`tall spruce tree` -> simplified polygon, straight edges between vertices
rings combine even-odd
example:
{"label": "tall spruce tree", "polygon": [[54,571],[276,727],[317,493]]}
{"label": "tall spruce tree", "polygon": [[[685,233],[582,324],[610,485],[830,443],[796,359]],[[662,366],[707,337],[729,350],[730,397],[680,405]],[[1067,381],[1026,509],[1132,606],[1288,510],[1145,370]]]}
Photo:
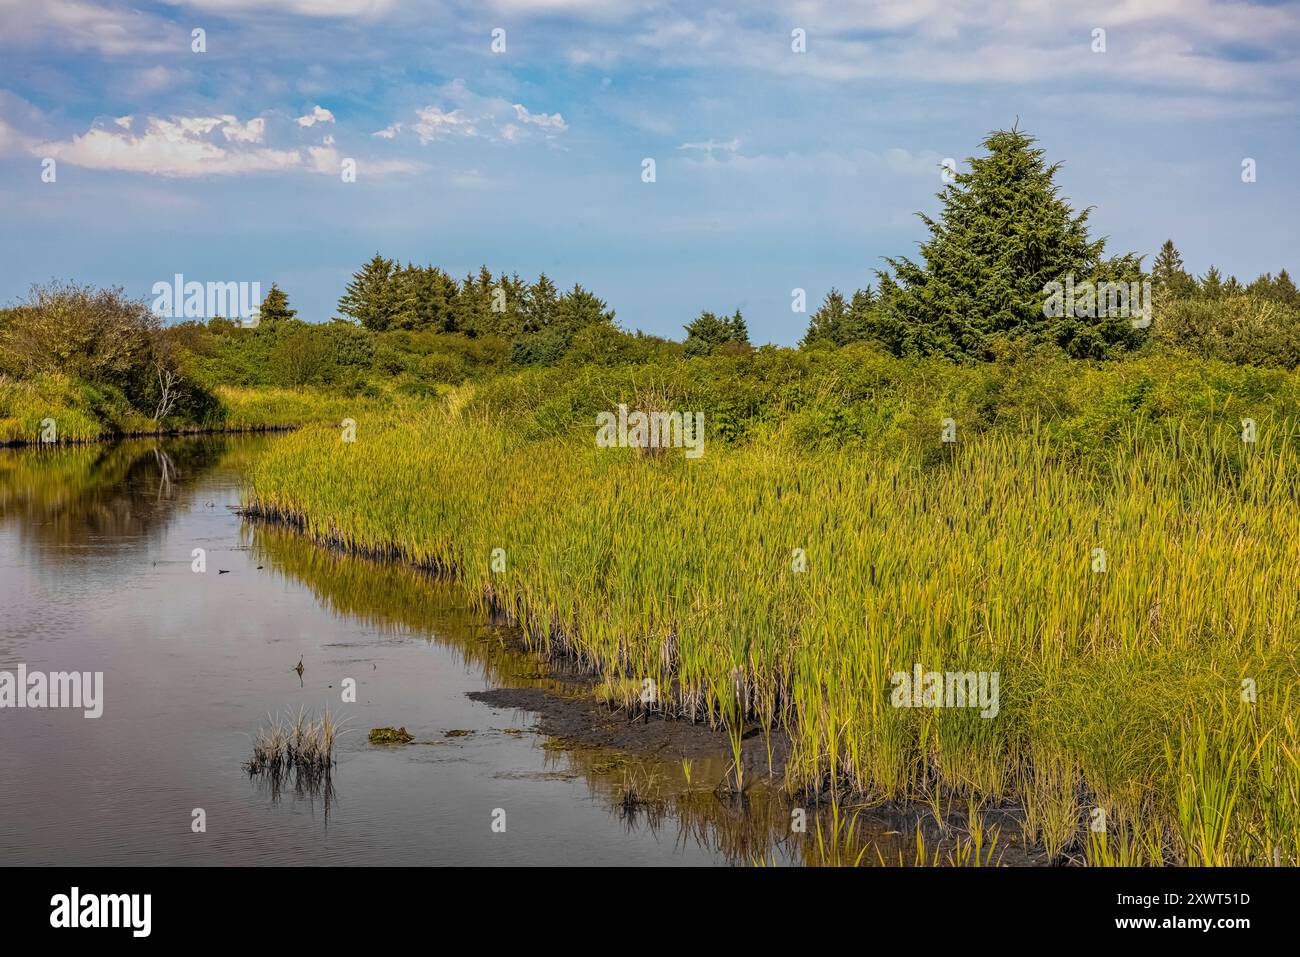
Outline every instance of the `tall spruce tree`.
{"label": "tall spruce tree", "polygon": [[1171,239],[1166,239],[1153,262],[1151,274],[1153,287],[1157,294],[1167,295],[1172,298],[1181,298],[1195,293],[1196,283],[1192,276],[1185,270],[1182,258]]}
{"label": "tall spruce tree", "polygon": [[535,333],[547,329],[555,322],[558,309],[558,294],[555,284],[543,272],[534,284],[529,287],[523,299],[522,318],[524,333]]}
{"label": "tall spruce tree", "polygon": [[297,310],[289,308],[287,294],[273,282],[271,288],[263,299],[258,311],[258,319],[259,325],[291,320],[297,316]]}
{"label": "tall spruce tree", "polygon": [[1200,296],[1206,299],[1216,300],[1222,297],[1224,293],[1224,284],[1220,273],[1215,266],[1211,265],[1209,269],[1200,282]]}
{"label": "tall spruce tree", "polygon": [[392,282],[393,311],[391,327],[396,329],[429,330],[440,332],[458,332],[456,309],[459,292],[456,282],[442,270],[433,266],[417,267],[409,265],[394,272]]}
{"label": "tall spruce tree", "polygon": [[366,328],[376,331],[387,330],[392,324],[397,305],[394,279],[397,268],[393,261],[384,258],[377,253],[373,258],[354,274],[338,304],[339,312],[358,320]]}
{"label": "tall spruce tree", "polygon": [[702,311],[698,317],[685,327],[687,335],[684,341],[684,351],[687,356],[700,356],[712,354],[729,338],[729,324],[725,318],[720,318],[710,311]]}
{"label": "tall spruce tree", "polygon": [[[459,288],[455,309],[460,329],[472,337],[491,334],[495,331],[491,319],[491,273],[484,264],[477,278],[472,272],[466,275]],[[480,281],[486,272],[486,285]]]}
{"label": "tall spruce tree", "polygon": [[832,288],[825,298],[822,304],[810,317],[809,326],[800,345],[806,346],[818,343],[826,343],[838,346],[844,345],[849,341],[850,308],[843,296],[836,288]]}
{"label": "tall spruce tree", "polygon": [[879,300],[875,292],[869,284],[865,289],[856,290],[849,304],[849,313],[845,333],[845,344],[862,340],[868,337],[868,327],[877,308]]}
{"label": "tall spruce tree", "polygon": [[956,359],[992,359],[1000,340],[1015,339],[1055,343],[1073,356],[1102,356],[1115,349],[1137,346],[1143,335],[1126,316],[1092,317],[1072,309],[1059,316],[1046,315],[1047,284],[1073,278],[1073,283],[1140,280],[1141,259],[1133,254],[1105,260],[1103,239],[1091,240],[1087,231],[1088,208],[1076,214],[1053,182],[1060,164],[1047,165],[1033,137],[1015,129],[991,133],[982,143],[987,155],[969,158],[970,172],[959,172],[939,195],[944,208],[938,219],[919,213],[931,236],[920,245],[920,262],[903,257],[887,260],[895,275],[880,273],[882,302],[869,318],[867,332],[897,354],[940,354]]}
{"label": "tall spruce tree", "polygon": [[1292,308],[1300,308],[1300,292],[1284,267],[1273,282],[1272,296],[1278,301]]}
{"label": "tall spruce tree", "polygon": [[685,327],[687,335],[683,345],[686,356],[697,356],[710,355],[729,345],[749,345],[747,326],[740,310],[738,308],[732,317],[719,316],[709,311],[703,311],[698,317]]}
{"label": "tall spruce tree", "polygon": [[556,325],[563,329],[568,333],[574,333],[586,327],[597,325],[613,325],[615,314],[604,301],[577,283],[574,288],[559,297],[556,307]]}
{"label": "tall spruce tree", "polygon": [[749,345],[749,339],[747,325],[743,317],[740,309],[737,309],[728,323],[728,342],[738,344]]}

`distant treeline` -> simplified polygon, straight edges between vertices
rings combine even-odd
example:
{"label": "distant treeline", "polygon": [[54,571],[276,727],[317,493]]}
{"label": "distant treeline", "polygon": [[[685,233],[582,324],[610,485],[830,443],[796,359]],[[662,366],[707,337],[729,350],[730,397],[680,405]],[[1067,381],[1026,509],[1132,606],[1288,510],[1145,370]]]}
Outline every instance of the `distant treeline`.
{"label": "distant treeline", "polygon": [[[323,386],[346,394],[433,393],[460,382],[523,367],[639,366],[707,357],[742,358],[754,353],[744,315],[704,311],[685,325],[683,342],[619,328],[613,308],[579,283],[562,293],[545,273],[532,282],[483,267],[458,281],[440,267],[399,263],[377,254],[353,275],[337,305],[340,318],[318,324],[300,321],[285,291],[274,283],[262,302],[256,328],[225,317],[168,324],[122,292],[52,282],[0,313],[0,420],[27,421],[56,395],[91,418],[133,424],[209,421],[220,412],[214,391],[220,386]],[[1055,173],[1031,137],[1016,129],[991,133],[967,172],[955,172],[939,194],[943,209],[937,217],[921,216],[929,233],[916,258],[890,258],[874,280],[848,297],[833,289],[811,316],[800,346],[805,353],[858,345],[898,358],[931,357],[966,364],[1030,357],[1104,360],[1145,353],[1184,354],[1243,365],[1293,369],[1300,365],[1300,294],[1286,270],[1243,283],[1212,268],[1200,279],[1188,274],[1172,241],[1166,241],[1147,272],[1137,254],[1106,256],[1104,240],[1088,237],[1088,208],[1076,213],[1058,194]],[[1142,293],[1141,310],[1115,312],[1090,291],[1106,288]],[[1053,310],[1045,291],[1061,284],[1089,291],[1082,302]]]}
{"label": "distant treeline", "polygon": [[[464,335],[469,338],[496,337],[510,342],[513,362],[523,365],[554,362],[569,352],[577,340],[590,344],[606,339],[617,329],[614,312],[605,302],[580,284],[562,293],[545,273],[529,284],[516,273],[494,275],[486,265],[458,282],[438,266],[403,265],[377,254],[354,274],[337,306],[340,313],[374,332],[419,331]],[[730,319],[705,312],[687,326],[685,348],[688,355],[706,355],[728,344],[748,345],[748,331],[739,310]]]}
{"label": "distant treeline", "polygon": [[[983,143],[987,154],[969,159],[970,172],[957,172],[939,194],[943,209],[938,218],[920,215],[929,232],[918,259],[892,258],[872,283],[848,296],[833,288],[812,316],[800,345],[811,347],[870,342],[897,356],[942,356],[959,361],[994,361],[1041,347],[1058,349],[1073,358],[1109,359],[1158,343],[1229,361],[1292,366],[1300,362],[1300,295],[1286,271],[1262,275],[1247,285],[1212,268],[1199,280],[1187,273],[1172,241],[1165,242],[1148,273],[1139,255],[1106,256],[1105,241],[1088,236],[1088,209],[1075,213],[1053,182],[1060,164],[1048,165],[1033,138],[1016,129],[992,133]],[[437,266],[403,266],[377,255],[352,277],[338,311],[377,332],[400,329],[499,337],[510,342],[515,364],[553,364],[582,339],[585,354],[614,326],[614,311],[580,284],[562,295],[545,274],[530,284],[516,274],[493,276],[487,266],[459,283]],[[705,311],[685,327],[684,352],[691,356],[749,349],[748,328],[739,310],[730,318]],[[1053,314],[1045,307],[1050,283],[1148,290],[1155,301],[1127,302],[1122,313],[1091,299]],[[1134,322],[1139,308],[1152,322]]]}

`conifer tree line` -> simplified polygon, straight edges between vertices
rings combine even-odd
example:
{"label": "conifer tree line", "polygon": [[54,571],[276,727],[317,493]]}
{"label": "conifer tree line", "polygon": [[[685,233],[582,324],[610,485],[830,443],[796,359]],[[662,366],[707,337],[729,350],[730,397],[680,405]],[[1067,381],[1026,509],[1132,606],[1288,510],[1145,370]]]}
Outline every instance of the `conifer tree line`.
{"label": "conifer tree line", "polygon": [[[1106,256],[1104,239],[1088,238],[1089,208],[1075,213],[1053,182],[1061,164],[1048,164],[1032,137],[1016,129],[994,132],[982,144],[987,154],[969,159],[970,172],[958,172],[938,195],[943,209],[938,219],[918,213],[929,231],[917,262],[905,257],[886,259],[890,269],[876,271],[877,287],[858,290],[850,297],[833,288],[812,316],[801,344],[805,347],[873,342],[896,355],[942,355],[957,360],[1001,358],[1015,347],[1053,345],[1075,358],[1106,358],[1141,348],[1152,340],[1211,358],[1291,366],[1300,363],[1300,295],[1285,269],[1243,285],[1234,276],[1225,280],[1213,266],[1199,279],[1187,273],[1171,239],[1165,242],[1147,274],[1138,255]],[[1045,315],[1045,286],[1069,276],[1078,284],[1151,282],[1153,322],[1144,328],[1127,317],[1071,309],[1058,316]]]}
{"label": "conifer tree line", "polygon": [[511,339],[554,331],[576,331],[590,325],[613,324],[614,314],[601,299],[578,284],[562,294],[544,272],[530,285],[516,274],[493,276],[486,265],[460,282],[436,266],[403,265],[377,254],[353,276],[338,304],[339,312],[375,332],[398,330],[427,330],[446,333],[462,333],[468,336],[496,335]]}
{"label": "conifer tree line", "polygon": [[[871,283],[847,296],[833,288],[811,316],[801,346],[832,347],[867,341],[897,356],[942,356],[958,361],[991,361],[1031,348],[1055,348],[1074,358],[1113,358],[1160,341],[1213,358],[1284,365],[1300,364],[1300,296],[1286,270],[1244,284],[1212,267],[1199,279],[1186,272],[1172,240],[1165,243],[1146,272],[1141,255],[1106,253],[1106,239],[1089,236],[1090,207],[1075,211],[1055,183],[1060,163],[1049,163],[1031,135],[1014,128],[991,133],[982,143],[984,154],[968,159],[969,170],[954,173],[938,195],[942,209],[936,217],[918,213],[928,232],[915,257],[890,257]],[[523,363],[552,361],[565,354],[577,334],[594,328],[619,332],[608,304],[578,284],[562,294],[544,273],[530,284],[515,274],[494,276],[486,266],[458,281],[439,267],[404,265],[377,254],[351,277],[338,311],[371,331],[419,330],[501,338],[513,344],[513,359]],[[1089,304],[1051,312],[1045,306],[1047,286],[1068,279],[1074,284],[1151,291],[1151,324]],[[684,352],[689,357],[750,350],[747,324],[738,309],[731,317],[706,310],[685,326]]]}
{"label": "conifer tree line", "polygon": [[[468,337],[495,336],[513,342],[516,362],[544,361],[562,355],[578,333],[595,328],[616,329],[614,312],[604,301],[578,283],[562,294],[544,272],[531,284],[515,273],[494,275],[486,265],[459,282],[436,266],[403,265],[377,254],[354,274],[338,304],[338,311],[375,333],[402,330],[462,334]],[[748,329],[739,309],[730,318],[705,311],[686,327],[685,351],[690,355],[708,355],[730,347],[749,347]]]}

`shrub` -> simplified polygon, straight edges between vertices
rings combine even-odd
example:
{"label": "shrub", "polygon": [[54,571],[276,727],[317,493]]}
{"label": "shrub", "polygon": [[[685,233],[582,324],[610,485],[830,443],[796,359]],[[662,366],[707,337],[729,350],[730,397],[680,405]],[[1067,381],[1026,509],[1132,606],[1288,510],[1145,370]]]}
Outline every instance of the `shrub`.
{"label": "shrub", "polygon": [[1300,311],[1275,300],[1254,294],[1238,294],[1215,299],[1176,299],[1157,315],[1152,325],[1156,342],[1169,351],[1185,351],[1200,357],[1236,363],[1293,368],[1300,364]]}
{"label": "shrub", "polygon": [[271,363],[280,381],[286,385],[300,387],[320,380],[331,364],[331,355],[324,336],[302,324],[279,335],[278,340],[272,350]]}

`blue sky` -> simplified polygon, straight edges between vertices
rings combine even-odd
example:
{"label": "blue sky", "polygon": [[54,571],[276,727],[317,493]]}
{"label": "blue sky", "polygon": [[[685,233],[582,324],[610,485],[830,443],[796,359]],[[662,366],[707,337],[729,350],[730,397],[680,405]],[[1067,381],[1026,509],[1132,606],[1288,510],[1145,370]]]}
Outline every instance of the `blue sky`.
{"label": "blue sky", "polygon": [[[754,341],[796,342],[808,317],[790,312],[791,289],[806,288],[811,309],[832,285],[848,291],[872,281],[883,256],[911,253],[925,232],[914,211],[936,211],[942,159],[969,157],[987,132],[1020,121],[1063,166],[1058,180],[1075,206],[1095,206],[1092,223],[1114,252],[1150,253],[1172,236],[1195,273],[1214,265],[1243,277],[1300,266],[1300,4],[1198,0],[909,0],[905,3],[781,0],[758,4],[581,0],[487,0],[475,3],[378,0],[0,1],[0,302],[52,277],[121,286],[139,297],[177,272],[197,281],[278,281],[305,319],[329,319],[350,273],[375,252],[464,274],[481,264],[531,277],[544,270],[563,287],[580,281],[610,302],[622,326],[675,336],[700,309],[744,310]],[[1255,159],[1257,181],[1242,183],[1242,159]],[[56,182],[41,182],[44,159],[55,159]],[[643,159],[655,159],[656,182],[642,182]],[[341,180],[343,160],[356,160],[356,182]],[[193,52],[192,30],[205,30],[206,53]],[[806,53],[792,51],[793,30],[806,32]],[[505,52],[492,52],[493,29],[505,30]],[[1093,52],[1095,29],[1105,30],[1105,52]]]}

